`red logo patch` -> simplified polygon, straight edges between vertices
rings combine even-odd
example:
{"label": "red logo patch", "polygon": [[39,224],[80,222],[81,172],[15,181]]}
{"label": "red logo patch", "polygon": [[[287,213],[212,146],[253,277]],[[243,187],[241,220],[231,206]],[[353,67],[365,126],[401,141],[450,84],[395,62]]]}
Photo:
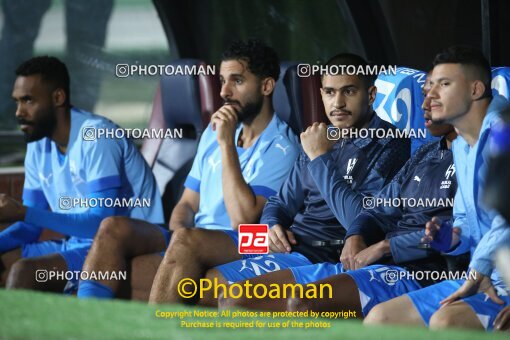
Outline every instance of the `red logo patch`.
{"label": "red logo patch", "polygon": [[268,234],[269,226],[266,224],[240,224],[238,230],[238,248],[239,254],[268,254],[269,250],[269,239]]}

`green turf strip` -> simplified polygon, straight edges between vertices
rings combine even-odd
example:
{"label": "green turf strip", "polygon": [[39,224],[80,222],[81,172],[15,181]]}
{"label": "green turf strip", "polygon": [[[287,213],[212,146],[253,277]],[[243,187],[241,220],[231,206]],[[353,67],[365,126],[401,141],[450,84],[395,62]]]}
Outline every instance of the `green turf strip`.
{"label": "green turf strip", "polygon": [[10,291],[0,290],[0,338],[36,339],[59,339],[66,338],[107,339],[111,338],[128,339],[147,339],[151,338],[172,339],[198,339],[202,340],[225,339],[235,337],[240,340],[263,338],[268,340],[277,339],[408,339],[416,340],[423,339],[508,339],[508,335],[460,331],[431,332],[424,329],[385,327],[364,327],[360,322],[352,320],[335,320],[317,319],[313,322],[329,322],[332,327],[324,329],[268,329],[269,323],[282,325],[287,320],[306,323],[312,319],[235,318],[213,318],[185,317],[186,322],[208,322],[217,323],[234,322],[253,322],[257,321],[266,323],[264,328],[240,329],[215,328],[209,329],[193,329],[181,327],[179,317],[168,319],[156,318],[156,310],[166,312],[188,312],[192,315],[195,310],[214,312],[217,310],[184,307],[179,305],[153,306],[135,302],[117,301],[78,300],[74,297],[66,297],[53,294],[22,291]]}

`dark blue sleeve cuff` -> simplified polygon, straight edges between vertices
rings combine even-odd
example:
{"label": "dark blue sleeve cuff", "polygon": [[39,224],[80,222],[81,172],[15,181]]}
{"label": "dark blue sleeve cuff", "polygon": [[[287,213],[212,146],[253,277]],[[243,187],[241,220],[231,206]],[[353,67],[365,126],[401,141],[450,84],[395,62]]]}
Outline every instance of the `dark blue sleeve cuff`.
{"label": "dark blue sleeve cuff", "polygon": [[262,196],[266,198],[267,199],[272,196],[276,195],[276,191],[264,186],[251,186],[251,187],[253,191],[256,196]]}
{"label": "dark blue sleeve cuff", "polygon": [[24,201],[28,201],[39,207],[47,207],[48,203],[44,194],[42,190],[24,189],[23,192],[22,196]]}
{"label": "dark blue sleeve cuff", "polygon": [[198,193],[200,193],[200,181],[190,176],[188,176],[184,184],[185,187],[194,191]]}
{"label": "dark blue sleeve cuff", "polygon": [[112,176],[110,176],[97,179],[87,183],[87,188],[89,193],[101,191],[108,189],[116,188],[121,186],[121,180],[120,176],[116,175]]}

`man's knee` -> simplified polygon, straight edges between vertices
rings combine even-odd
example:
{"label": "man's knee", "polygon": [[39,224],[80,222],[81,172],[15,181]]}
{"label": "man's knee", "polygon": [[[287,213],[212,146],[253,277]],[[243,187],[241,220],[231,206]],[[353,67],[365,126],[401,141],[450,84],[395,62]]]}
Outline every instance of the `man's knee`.
{"label": "man's knee", "polygon": [[364,319],[364,324],[373,325],[377,325],[391,323],[391,312],[388,307],[387,309],[385,303],[381,303],[372,308],[368,314]]}
{"label": "man's knee", "polygon": [[290,297],[287,299],[287,303],[286,305],[287,311],[293,311],[291,312],[300,311],[306,311],[315,310],[315,307],[310,299],[303,298],[298,295],[294,295],[294,297]]}
{"label": "man's knee", "polygon": [[175,256],[182,255],[186,254],[187,256],[196,255],[200,253],[201,249],[200,245],[202,236],[201,235],[202,230],[193,229],[187,228],[181,228],[174,231],[171,238],[170,244],[166,252],[165,259],[170,256]]}
{"label": "man's knee", "polygon": [[108,217],[102,220],[98,230],[95,242],[101,242],[105,241],[109,244],[116,243],[122,244],[124,240],[129,239],[133,236],[132,221],[130,218],[122,216],[111,216],[113,217]]}
{"label": "man's knee", "polygon": [[218,309],[229,309],[244,308],[248,308],[250,305],[249,301],[243,296],[237,297],[239,298],[233,298],[227,295],[226,295],[222,292],[221,291],[218,297]]}
{"label": "man's knee", "polygon": [[[247,298],[245,294],[241,294],[241,292],[238,287],[234,286],[229,289],[221,290],[219,291],[218,302],[218,309],[229,309],[246,308],[250,307],[252,301]],[[231,293],[235,298],[227,294]]]}
{"label": "man's knee", "polygon": [[6,286],[7,289],[20,288],[29,288],[33,286],[35,282],[35,277],[38,267],[35,260],[27,258],[19,260],[12,265],[7,281]]}
{"label": "man's knee", "polygon": [[446,307],[438,310],[432,316],[429,323],[429,328],[438,330],[442,329],[451,328],[473,328],[474,325],[470,325],[466,324],[466,316],[464,313],[460,314],[454,309]]}

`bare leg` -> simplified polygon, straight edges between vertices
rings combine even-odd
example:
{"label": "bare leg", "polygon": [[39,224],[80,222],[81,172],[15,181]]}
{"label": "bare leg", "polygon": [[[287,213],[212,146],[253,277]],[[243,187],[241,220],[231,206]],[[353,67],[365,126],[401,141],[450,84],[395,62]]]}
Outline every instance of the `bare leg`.
{"label": "bare leg", "polygon": [[407,295],[403,295],[398,297],[377,305],[371,310],[364,320],[364,324],[374,325],[383,324],[408,325],[411,326],[425,326],[425,324],[415,307],[413,303]]}
{"label": "bare leg", "polygon": [[149,300],[150,291],[153,283],[153,281],[163,257],[158,253],[145,255],[138,256],[133,258],[130,264],[130,268],[129,272],[131,273],[130,281],[130,285],[126,285],[122,287],[123,292],[121,293],[121,297],[125,297],[145,302]]}
{"label": "bare leg", "polygon": [[[123,217],[110,217],[103,220],[96,235],[82,270],[89,273],[94,272],[114,272],[122,271],[127,269],[127,261],[136,256],[164,251],[165,249],[165,239],[159,227],[153,224],[139,220]],[[101,280],[99,282],[107,286],[117,294],[120,287],[120,282],[116,280]]]}
{"label": "bare leg", "polygon": [[67,282],[65,279],[54,278],[50,280],[48,275],[44,276],[36,276],[36,271],[40,270],[53,271],[63,272],[67,270],[67,265],[64,259],[60,254],[55,253],[53,254],[30,258],[24,258],[16,262],[12,267],[7,280],[7,289],[25,289],[58,292],[62,292]]}
{"label": "bare leg", "polygon": [[[13,264],[21,258],[21,250],[22,249],[18,248],[4,253],[0,255],[0,288],[4,288],[6,285],[8,275]],[[8,228],[13,223],[0,223],[0,232]]]}
{"label": "bare leg", "polygon": [[182,228],[177,230],[173,233],[170,245],[167,250],[162,263],[157,273],[151,290],[150,303],[185,303],[189,304],[196,303],[198,299],[183,299],[177,292],[177,288],[180,281],[185,278],[191,279],[198,283],[200,279],[204,277],[206,270],[222,264],[241,259],[236,246],[228,235],[220,231],[208,230],[197,228],[192,229],[186,228]]}
{"label": "bare leg", "polygon": [[[219,290],[220,294],[215,295],[213,290],[209,290],[204,293],[203,297],[198,301],[198,305],[208,307],[218,307],[218,297],[221,293],[221,290]],[[228,288],[228,282],[223,276],[220,271],[215,268],[211,268],[213,269],[208,270],[204,277],[212,282],[215,278],[217,280],[218,286],[222,285]]]}
{"label": "bare leg", "polygon": [[0,255],[0,288],[4,288],[6,285],[7,279],[10,272],[11,268],[15,262],[21,259],[21,250],[22,249],[18,248],[7,252]]}
{"label": "bare leg", "polygon": [[473,309],[469,305],[462,301],[456,301],[450,305],[437,310],[431,317],[429,325],[430,329],[439,330],[449,328],[460,328],[478,330],[485,330]]}

